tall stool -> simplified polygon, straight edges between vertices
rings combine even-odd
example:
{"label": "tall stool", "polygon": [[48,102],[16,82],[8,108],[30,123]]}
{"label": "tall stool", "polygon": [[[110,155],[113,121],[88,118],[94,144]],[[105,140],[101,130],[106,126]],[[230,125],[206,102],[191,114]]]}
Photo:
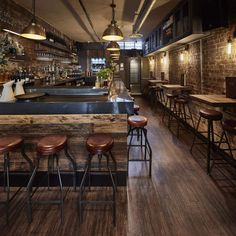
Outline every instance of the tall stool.
{"label": "tall stool", "polygon": [[[211,160],[211,149],[216,142],[215,141],[214,135],[217,135],[214,133],[213,122],[216,121],[221,121],[223,117],[223,114],[220,112],[215,110],[207,109],[200,109],[199,114],[200,116],[197,125],[196,130],[192,144],[190,151],[192,153],[193,146],[195,145],[196,137],[200,123],[201,119],[203,118],[207,120],[207,124],[208,128],[207,132],[198,132],[201,133],[207,133],[207,171],[208,175],[210,175],[213,165],[211,166],[210,162]],[[214,158],[213,160],[213,164],[214,164]]]}
{"label": "tall stool", "polygon": [[189,120],[190,120],[192,124],[193,128],[195,128],[193,119],[191,111],[189,107],[189,102],[187,98],[175,98],[174,102],[175,102],[174,110],[174,114],[176,115],[178,125],[177,126],[177,137],[179,137],[179,132],[181,120],[183,120],[186,124],[188,119]]}
{"label": "tall stool", "polygon": [[157,102],[161,103],[159,104],[164,104],[165,103],[164,92],[163,88],[159,87],[157,87],[156,90],[156,96]]}
{"label": "tall stool", "polygon": [[[231,147],[227,134],[234,136],[236,136],[236,120],[228,119],[222,122],[223,129],[220,140],[219,144],[219,148],[220,148],[222,143],[226,143],[228,147],[229,148],[221,148],[226,151],[228,150],[230,152],[230,156],[233,158],[234,158],[233,151],[236,151],[236,149]],[[225,141],[223,140],[224,138],[225,140]]]}
{"label": "tall stool", "polygon": [[21,186],[12,197],[11,195],[10,197],[10,152],[14,152],[18,150],[19,149],[21,149],[21,154],[26,161],[29,165],[30,169],[31,172],[33,168],[33,164],[32,162],[26,154],[24,148],[24,141],[22,137],[18,136],[14,135],[16,136],[9,136],[1,137],[0,140],[0,154],[3,155],[4,159],[4,168],[3,172],[4,184],[4,189],[6,192],[6,199],[5,201],[1,201],[0,203],[5,205],[6,209],[6,218],[7,224],[9,221],[9,207],[10,201],[14,198],[21,188]]}
{"label": "tall stool", "polygon": [[[27,187],[27,210],[28,222],[31,223],[32,221],[32,204],[53,204],[60,205],[61,209],[61,223],[63,223],[64,217],[63,206],[64,202],[63,189],[62,181],[59,166],[59,160],[58,153],[64,150],[65,155],[71,163],[73,167],[73,185],[75,190],[76,184],[76,164],[71,156],[68,151],[67,144],[67,137],[64,135],[49,135],[42,138],[38,141],[36,149],[37,153],[37,157],[36,164]],[[32,193],[33,184],[39,165],[40,160],[43,156],[48,158],[48,168],[47,175],[48,190],[50,185],[50,174],[54,172],[54,165],[56,161],[56,171],[58,178],[60,189],[60,198],[56,200],[40,200],[42,201],[33,200],[33,195],[37,189]]]}
{"label": "tall stool", "polygon": [[[115,226],[116,222],[116,184],[113,175],[116,174],[116,161],[111,152],[114,142],[113,138],[108,134],[96,133],[98,134],[93,134],[89,136],[86,142],[86,147],[89,153],[88,156],[87,162],[80,186],[79,205],[79,214],[81,224],[83,221],[83,205],[88,204],[107,204],[112,205],[113,211],[113,223]],[[91,169],[92,160],[95,155],[98,156],[99,162],[99,168],[97,171],[93,171],[93,173],[102,174],[102,173],[106,174],[108,170],[111,181],[113,191],[113,195],[111,200],[84,200],[83,195],[85,190],[86,180],[88,176],[88,181],[89,187],[90,189],[90,177],[92,173]],[[107,170],[102,172],[101,167],[101,160],[104,155],[106,158],[107,166]],[[109,162],[111,157],[112,160],[114,165],[115,173],[112,173]]]}
{"label": "tall stool", "polygon": [[164,108],[162,119],[163,122],[166,114],[167,112],[168,114],[168,127],[170,127],[170,125],[171,117],[173,116],[173,112],[175,108],[175,103],[174,99],[178,97],[178,95],[177,94],[167,93],[166,95],[166,99],[165,103]]}
{"label": "tall stool", "polygon": [[[149,162],[149,177],[151,177],[152,169],[152,150],[147,137],[147,129],[144,127],[147,125],[147,121],[148,121],[146,117],[138,115],[133,115],[135,116],[129,116],[128,119],[128,124],[130,127],[130,129],[128,133],[128,137],[130,134],[130,139],[128,147],[128,171],[129,169],[129,163],[130,161],[134,161]],[[144,159],[139,158],[135,159],[132,158],[132,159],[129,158],[130,148],[133,147],[139,147],[142,149],[144,146]],[[133,137],[135,136],[135,132],[136,130],[137,140],[139,143],[137,144],[132,144]],[[147,153],[149,156],[149,158],[147,158]],[[144,136],[144,141],[143,139]]]}

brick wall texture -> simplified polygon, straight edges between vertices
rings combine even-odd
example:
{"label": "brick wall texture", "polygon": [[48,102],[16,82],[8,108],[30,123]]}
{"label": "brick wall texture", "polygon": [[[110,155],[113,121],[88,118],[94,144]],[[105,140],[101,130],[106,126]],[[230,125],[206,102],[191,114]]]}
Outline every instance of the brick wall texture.
{"label": "brick wall texture", "polygon": [[[161,64],[161,56],[163,53],[159,53],[154,56],[155,61],[154,70],[154,74],[156,78],[160,78],[160,72],[165,72],[167,80],[169,78],[170,83],[180,83],[181,74],[185,74],[187,84],[193,86],[193,93],[210,94],[225,94],[225,77],[230,76],[236,76],[236,39],[233,40],[232,53],[229,57],[227,53],[227,41],[230,36],[232,38],[234,30],[236,26],[232,25],[231,27],[212,30],[209,35],[202,39],[195,42],[187,44],[189,47],[187,51],[184,51],[184,45],[170,50],[167,54],[167,64]],[[180,55],[183,51],[185,56],[183,61],[180,60]],[[202,56],[202,80],[201,77],[201,54]],[[202,42],[202,55],[200,45]]]}

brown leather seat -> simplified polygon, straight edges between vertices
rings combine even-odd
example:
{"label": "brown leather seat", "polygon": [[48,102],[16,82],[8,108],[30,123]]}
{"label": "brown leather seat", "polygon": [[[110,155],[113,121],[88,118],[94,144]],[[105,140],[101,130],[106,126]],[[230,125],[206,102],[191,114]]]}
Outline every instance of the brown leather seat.
{"label": "brown leather seat", "polygon": [[6,137],[1,137],[0,140],[0,154],[7,153],[11,151],[15,151],[17,148],[21,147],[21,146],[23,143],[24,142],[22,137],[18,136],[4,136]]}
{"label": "brown leather seat", "polygon": [[147,125],[147,118],[143,116],[137,115],[132,115],[134,116],[129,116],[128,119],[128,124],[134,127],[143,127]]}
{"label": "brown leather seat", "polygon": [[178,95],[177,94],[167,93],[166,95],[167,99],[173,99],[177,97]]}
{"label": "brown leather seat", "polygon": [[188,102],[188,100],[183,98],[175,98],[175,102],[178,104],[187,104]]}
{"label": "brown leather seat", "polygon": [[93,134],[89,136],[86,142],[86,146],[88,151],[92,154],[101,154],[111,150],[113,146],[114,142],[113,138],[108,134],[98,133],[97,134]]}
{"label": "brown leather seat", "polygon": [[236,120],[231,120],[231,119],[229,120],[224,120],[223,123],[223,129],[229,133],[235,135],[236,135]]}
{"label": "brown leather seat", "polygon": [[209,109],[200,109],[199,113],[202,118],[203,116],[203,118],[217,121],[222,119],[223,118],[223,114],[220,112],[215,110]]}
{"label": "brown leather seat", "polygon": [[140,110],[140,106],[135,104],[134,105],[134,112],[138,112]]}
{"label": "brown leather seat", "polygon": [[37,152],[42,155],[51,155],[56,153],[64,149],[66,145],[67,141],[67,137],[64,135],[49,135],[42,138],[41,138],[37,144]]}

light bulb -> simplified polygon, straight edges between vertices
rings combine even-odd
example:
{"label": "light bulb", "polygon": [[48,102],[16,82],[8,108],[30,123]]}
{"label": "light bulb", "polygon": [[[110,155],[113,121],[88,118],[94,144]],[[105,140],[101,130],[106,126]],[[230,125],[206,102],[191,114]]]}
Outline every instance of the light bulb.
{"label": "light bulb", "polygon": [[233,40],[229,39],[227,45],[227,54],[230,55],[231,55],[232,51],[232,41]]}

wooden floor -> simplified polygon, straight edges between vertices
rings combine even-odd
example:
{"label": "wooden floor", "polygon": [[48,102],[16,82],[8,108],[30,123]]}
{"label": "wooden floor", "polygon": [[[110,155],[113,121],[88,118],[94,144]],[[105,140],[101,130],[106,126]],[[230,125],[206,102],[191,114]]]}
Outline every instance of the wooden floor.
{"label": "wooden floor", "polygon": [[[193,156],[189,152],[192,135],[185,131],[181,131],[179,140],[175,135],[175,127],[172,128],[172,133],[162,122],[160,116],[160,109],[154,112],[150,108],[147,102],[138,97],[135,102],[141,106],[140,113],[149,117],[148,130],[148,135],[153,151],[153,174],[151,180],[147,177],[148,169],[146,164],[130,162],[130,172],[127,188],[119,187],[117,197],[117,226],[113,228],[111,208],[102,206],[85,208],[84,222],[81,226],[78,219],[77,208],[78,191],[69,190],[66,196],[65,207],[65,221],[63,225],[60,224],[60,212],[58,206],[35,206],[33,213],[33,222],[30,226],[27,222],[25,205],[24,200],[26,193],[22,191],[12,203],[11,208],[10,222],[8,227],[5,223],[4,208],[0,205],[0,235],[8,236],[29,235],[103,235],[157,236],[162,235],[198,236],[236,235],[236,170],[224,163],[219,164],[213,169],[212,178],[207,175],[205,169],[205,160],[196,147]],[[91,197],[103,197],[102,190],[92,188]],[[132,149],[132,156],[138,155],[137,150]],[[107,198],[111,192],[108,187],[107,191]],[[55,196],[54,192],[46,195]],[[43,198],[43,193],[38,195]]]}

